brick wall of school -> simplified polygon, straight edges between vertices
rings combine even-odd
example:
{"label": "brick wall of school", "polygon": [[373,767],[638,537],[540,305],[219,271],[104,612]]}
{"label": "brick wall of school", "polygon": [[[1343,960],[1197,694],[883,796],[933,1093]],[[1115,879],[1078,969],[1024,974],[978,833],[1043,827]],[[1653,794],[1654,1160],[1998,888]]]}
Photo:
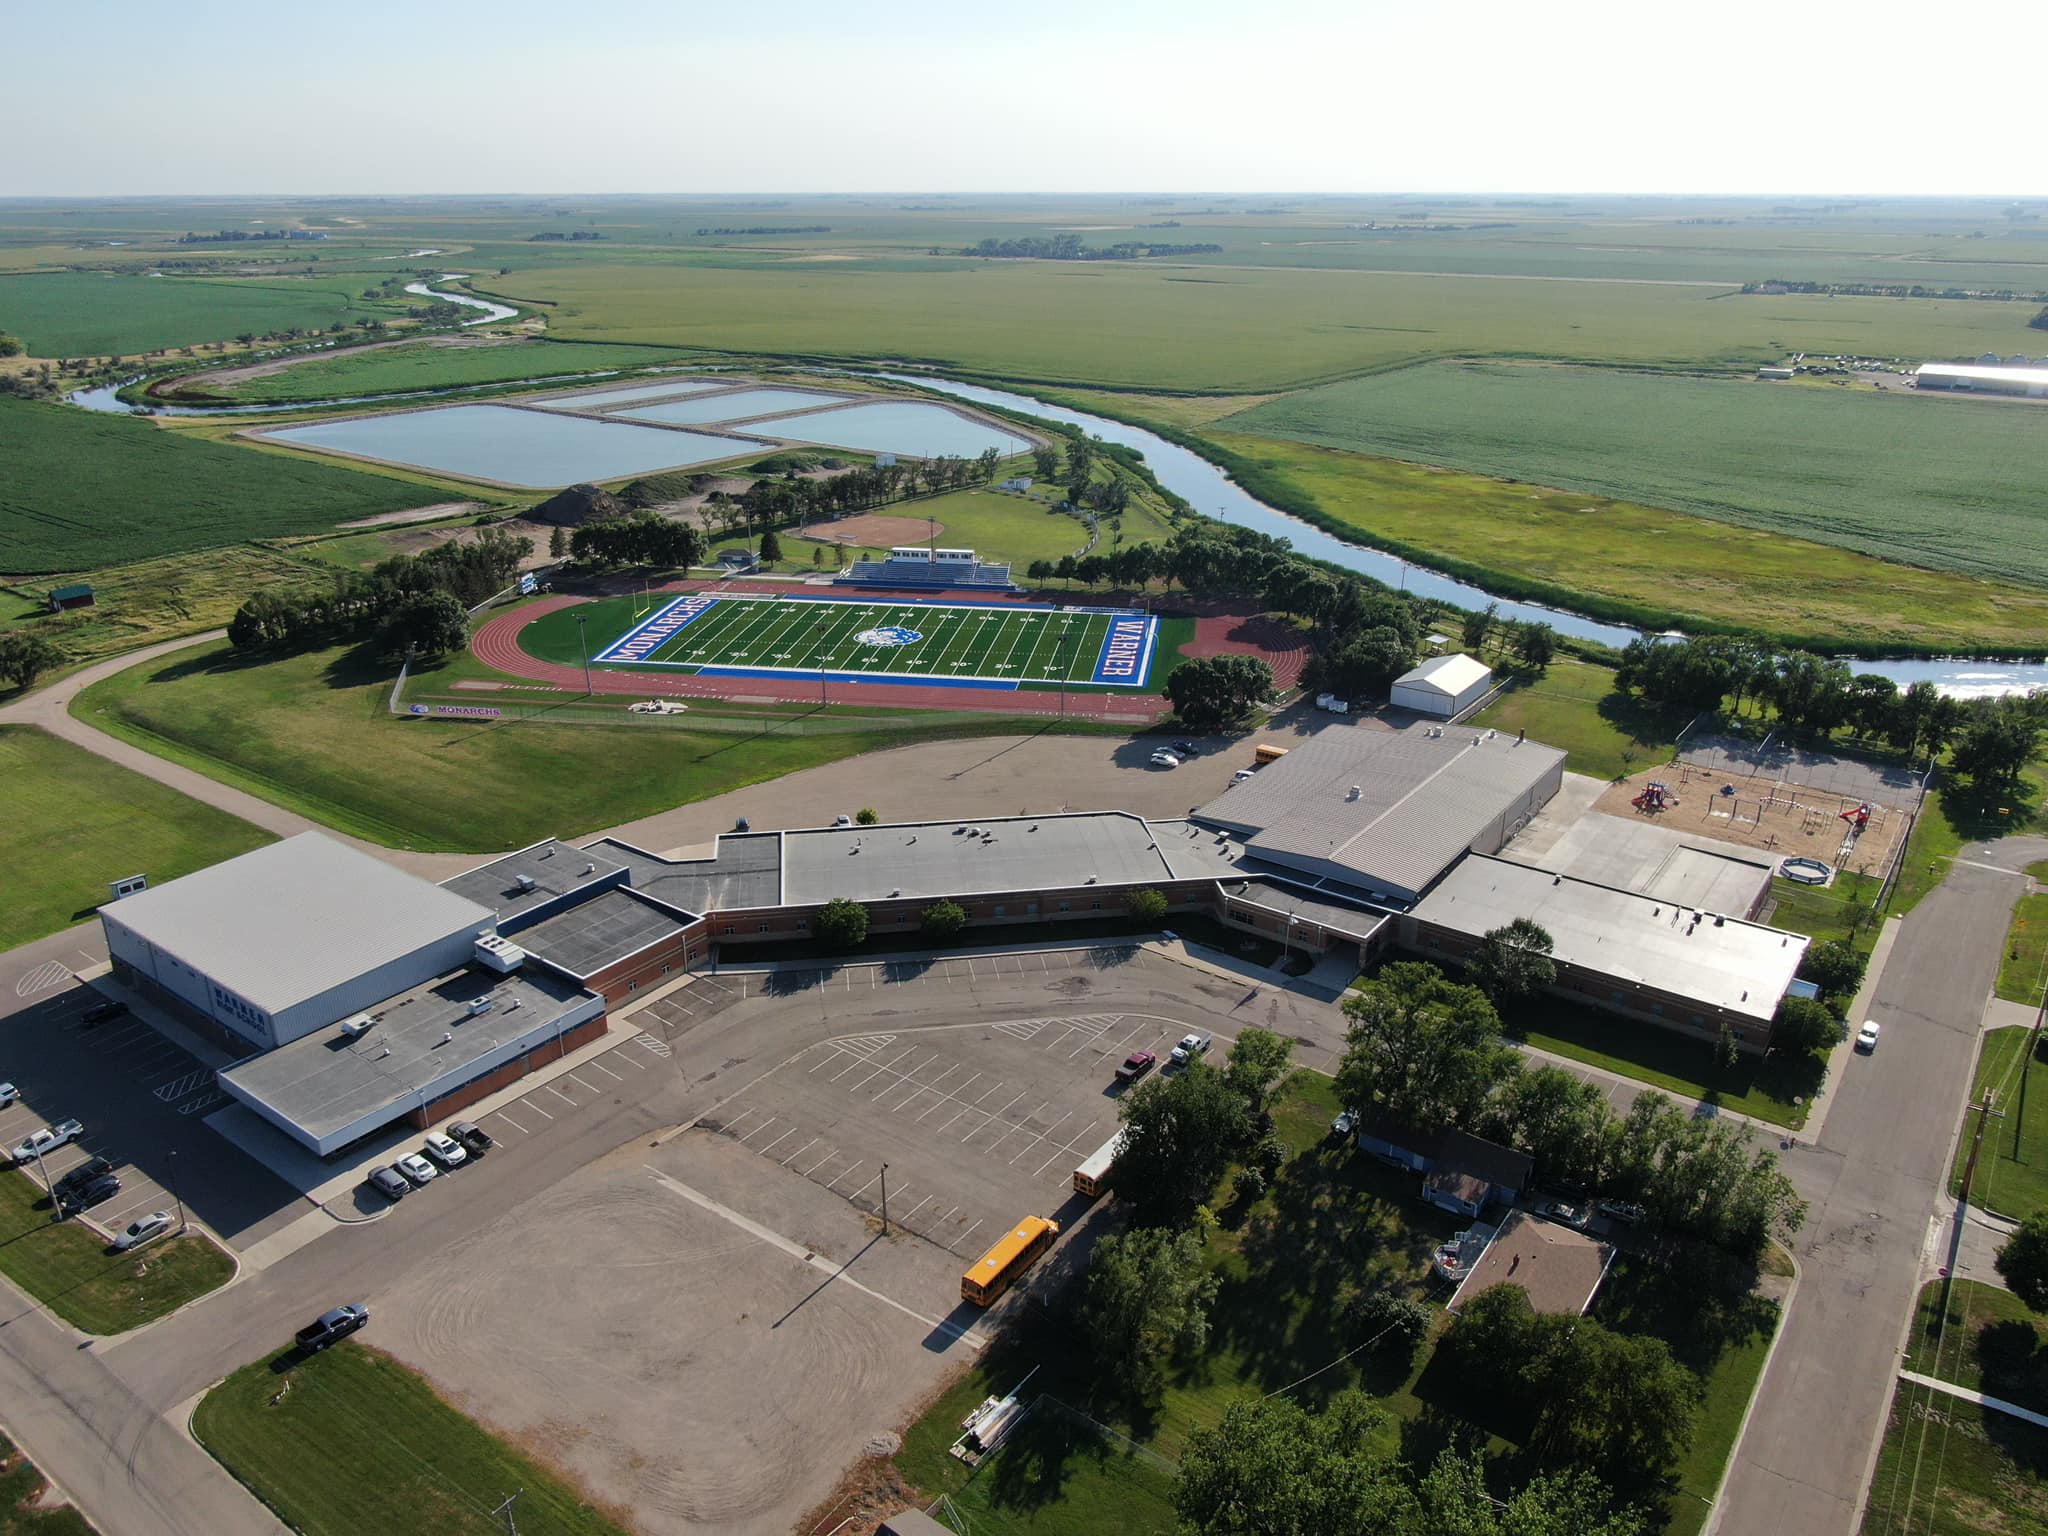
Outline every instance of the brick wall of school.
{"label": "brick wall of school", "polygon": [[407,1118],[416,1129],[426,1130],[544,1066],[603,1036],[608,1027],[606,1014],[601,1014],[539,1045],[481,1078],[466,1084],[433,1101],[423,1109],[415,1109]]}
{"label": "brick wall of school", "polygon": [[618,1008],[644,988],[665,984],[706,959],[710,946],[711,922],[699,920],[653,946],[605,968],[584,979],[582,984],[604,995],[608,1008]]}
{"label": "brick wall of school", "polygon": [[[1083,885],[989,896],[867,901],[870,934],[913,932],[922,926],[924,910],[939,899],[951,899],[966,912],[969,928],[999,928],[1005,925],[1098,919],[1126,914],[1126,888]],[[715,913],[707,920],[712,942],[752,943],[810,937],[821,905]],[[1171,910],[1213,910],[1216,887],[1213,879],[1160,883],[1143,888],[1158,889],[1166,896]]]}

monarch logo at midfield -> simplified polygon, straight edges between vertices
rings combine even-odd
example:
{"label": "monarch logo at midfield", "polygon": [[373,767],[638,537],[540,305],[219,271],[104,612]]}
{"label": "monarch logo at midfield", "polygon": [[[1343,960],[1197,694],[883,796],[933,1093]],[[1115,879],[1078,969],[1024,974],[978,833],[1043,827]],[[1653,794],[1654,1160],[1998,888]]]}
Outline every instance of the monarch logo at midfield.
{"label": "monarch logo at midfield", "polygon": [[924,637],[917,631],[903,626],[885,626],[861,631],[854,636],[856,643],[873,647],[902,647],[918,643]]}

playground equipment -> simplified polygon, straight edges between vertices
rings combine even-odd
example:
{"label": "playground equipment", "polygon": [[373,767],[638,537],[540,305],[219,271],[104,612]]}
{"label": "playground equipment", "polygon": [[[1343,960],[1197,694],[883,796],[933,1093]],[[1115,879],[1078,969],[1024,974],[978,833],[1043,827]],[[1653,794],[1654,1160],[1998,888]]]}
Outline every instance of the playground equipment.
{"label": "playground equipment", "polygon": [[1673,808],[1679,803],[1663,781],[1652,781],[1630,802],[1639,810],[1647,812],[1661,811]]}
{"label": "playground equipment", "polygon": [[1833,873],[1832,867],[1820,860],[1802,856],[1784,859],[1780,867],[1780,873],[1786,878],[1803,884],[1822,885],[1829,883]]}
{"label": "playground equipment", "polygon": [[1861,832],[1868,824],[1872,816],[1873,806],[1866,800],[1859,805],[1839,812],[1839,817],[1850,825],[1855,832]]}

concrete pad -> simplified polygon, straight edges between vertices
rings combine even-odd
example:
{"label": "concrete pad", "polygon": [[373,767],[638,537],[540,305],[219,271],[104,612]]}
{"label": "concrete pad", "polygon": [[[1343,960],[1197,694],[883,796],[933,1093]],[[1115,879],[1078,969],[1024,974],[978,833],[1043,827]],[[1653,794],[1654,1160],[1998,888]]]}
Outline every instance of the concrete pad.
{"label": "concrete pad", "polygon": [[1601,779],[1568,771],[1562,774],[1559,791],[1502,849],[1503,856],[1531,863],[1544,864],[1544,855],[1585,816],[1606,786]]}
{"label": "concrete pad", "polygon": [[[1769,881],[1774,861],[1769,854],[1688,831],[1591,812],[1581,817],[1539,855],[1525,861],[1582,880],[1670,900],[1679,905],[1745,916]],[[1524,858],[1518,846],[1506,850],[1508,857]]]}

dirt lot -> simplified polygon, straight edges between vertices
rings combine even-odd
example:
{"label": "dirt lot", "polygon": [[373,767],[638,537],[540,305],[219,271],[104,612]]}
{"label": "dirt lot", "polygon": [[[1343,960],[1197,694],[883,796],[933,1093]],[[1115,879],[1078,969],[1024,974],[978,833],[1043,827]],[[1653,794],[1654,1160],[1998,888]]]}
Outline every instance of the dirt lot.
{"label": "dirt lot", "polygon": [[[846,546],[885,549],[901,544],[923,543],[933,536],[933,524],[924,519],[874,514],[864,514],[837,520],[810,524],[798,529],[799,536],[829,543],[835,542]],[[937,534],[944,534],[944,524],[937,524]]]}
{"label": "dirt lot", "polygon": [[[1695,832],[1723,841],[1787,856],[1802,855],[1854,873],[1882,874],[1908,824],[1904,810],[1874,803],[1871,818],[1859,835],[1841,815],[1865,802],[1838,792],[1773,777],[1707,770],[1684,763],[1649,770],[1607,787],[1594,804],[1595,811],[1622,818],[1647,817],[1670,830]],[[1665,811],[1649,811],[1631,803],[1653,782],[1662,782],[1676,798]],[[1723,785],[1735,793],[1722,794]]]}

